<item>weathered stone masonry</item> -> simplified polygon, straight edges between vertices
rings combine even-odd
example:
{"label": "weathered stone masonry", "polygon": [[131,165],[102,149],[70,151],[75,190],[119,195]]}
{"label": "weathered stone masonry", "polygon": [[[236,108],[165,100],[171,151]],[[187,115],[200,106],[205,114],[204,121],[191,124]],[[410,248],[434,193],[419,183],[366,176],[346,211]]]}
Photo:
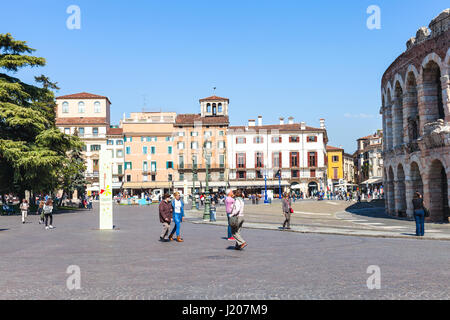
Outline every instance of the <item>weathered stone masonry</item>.
{"label": "weathered stone masonry", "polygon": [[396,59],[385,72],[382,79],[382,106],[380,112],[383,117],[383,126],[385,134],[384,145],[384,183],[386,195],[386,210],[393,215],[413,215],[412,199],[415,191],[421,192],[424,196],[424,203],[431,213],[431,221],[449,221],[450,149],[450,47],[450,9],[446,9],[430,23],[429,28],[421,27],[417,32],[416,37],[407,40],[407,50]]}

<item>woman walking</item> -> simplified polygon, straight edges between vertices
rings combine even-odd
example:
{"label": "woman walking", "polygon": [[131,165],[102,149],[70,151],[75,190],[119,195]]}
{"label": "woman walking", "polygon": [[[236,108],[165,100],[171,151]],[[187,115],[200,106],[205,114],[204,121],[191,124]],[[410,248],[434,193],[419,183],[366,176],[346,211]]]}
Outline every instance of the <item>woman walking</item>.
{"label": "woman walking", "polygon": [[235,200],[234,199],[234,194],[232,190],[228,188],[227,192],[227,196],[225,200],[225,208],[227,216],[228,223],[227,234],[228,232],[227,237],[228,241],[235,241],[235,240],[232,235],[230,223],[230,217]]}
{"label": "woman walking", "polygon": [[43,205],[43,209],[45,220],[45,228],[46,230],[50,229],[54,229],[54,227],[52,225],[53,219],[52,215],[53,207],[53,200],[49,198],[45,203],[44,207]]}
{"label": "woman walking", "polygon": [[180,237],[180,232],[181,222],[184,221],[184,203],[180,196],[179,192],[174,193],[174,198],[172,201],[173,214],[173,218],[175,225],[169,237],[169,240],[173,240],[173,236],[175,232],[177,237],[176,240],[177,242],[181,242],[185,241]]}
{"label": "woman walking", "polygon": [[25,199],[23,199],[21,205],[20,203],[20,208],[22,216],[22,223],[25,224],[25,219],[27,218],[29,206],[28,201]]}
{"label": "woman walking", "polygon": [[45,204],[45,201],[41,200],[39,203],[38,210],[37,208],[37,213],[39,216],[39,224],[45,223],[44,222],[44,213],[43,208]]}
{"label": "woman walking", "polygon": [[422,195],[418,192],[417,191],[414,195],[412,202],[413,202],[414,214],[414,216],[416,224],[416,236],[424,236],[424,227],[425,213],[425,209],[423,205],[423,200]]}
{"label": "woman walking", "polygon": [[291,205],[290,200],[287,193],[285,193],[283,194],[282,205],[282,210],[285,217],[285,220],[282,227],[283,230],[288,230],[292,229],[290,227],[291,210]]}
{"label": "woman walking", "polygon": [[241,232],[242,226],[244,222],[244,201],[242,197],[242,192],[243,191],[239,190],[234,191],[235,199],[230,217],[230,224],[232,232],[232,236],[236,241],[235,250],[241,250],[248,245],[247,244],[240,234]]}

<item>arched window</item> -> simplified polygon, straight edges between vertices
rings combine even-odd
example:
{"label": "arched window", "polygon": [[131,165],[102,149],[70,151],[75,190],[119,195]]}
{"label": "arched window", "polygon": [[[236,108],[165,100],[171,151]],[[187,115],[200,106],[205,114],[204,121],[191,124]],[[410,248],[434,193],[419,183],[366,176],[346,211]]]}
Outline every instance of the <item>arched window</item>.
{"label": "arched window", "polygon": [[207,113],[209,113],[211,112],[211,106],[208,102],[207,107],[207,111],[206,109]]}
{"label": "arched window", "polygon": [[81,102],[81,100],[78,104],[78,112],[80,113],[84,113],[85,111],[85,106],[84,102]]}
{"label": "arched window", "polygon": [[212,111],[213,115],[216,115],[216,104],[214,103],[212,107]]}
{"label": "arched window", "polygon": [[64,103],[63,101],[62,108],[62,112],[64,113],[68,113],[69,111],[69,105],[67,101],[65,101]]}
{"label": "arched window", "polygon": [[98,101],[94,103],[94,112],[96,113],[100,113],[101,111],[100,101],[99,103]]}
{"label": "arched window", "polygon": [[222,105],[220,102],[218,105],[218,113],[222,113],[223,111]]}

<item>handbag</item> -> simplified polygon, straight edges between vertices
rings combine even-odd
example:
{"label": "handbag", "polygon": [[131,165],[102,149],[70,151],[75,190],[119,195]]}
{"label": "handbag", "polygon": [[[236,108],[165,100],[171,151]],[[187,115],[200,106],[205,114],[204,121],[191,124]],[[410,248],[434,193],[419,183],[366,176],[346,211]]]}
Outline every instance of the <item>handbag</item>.
{"label": "handbag", "polygon": [[293,211],[292,207],[289,208],[291,214],[294,213],[294,209]]}
{"label": "handbag", "polygon": [[430,217],[430,212],[427,208],[423,207],[424,213],[424,217]]}

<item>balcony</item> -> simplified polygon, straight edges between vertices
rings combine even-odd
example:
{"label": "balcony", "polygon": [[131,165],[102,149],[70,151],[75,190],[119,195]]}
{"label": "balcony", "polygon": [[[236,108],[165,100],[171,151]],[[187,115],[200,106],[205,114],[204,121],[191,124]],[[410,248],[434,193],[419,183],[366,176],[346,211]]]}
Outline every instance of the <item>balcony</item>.
{"label": "balcony", "polygon": [[142,171],[142,175],[155,174],[157,173],[156,169],[143,169]]}

